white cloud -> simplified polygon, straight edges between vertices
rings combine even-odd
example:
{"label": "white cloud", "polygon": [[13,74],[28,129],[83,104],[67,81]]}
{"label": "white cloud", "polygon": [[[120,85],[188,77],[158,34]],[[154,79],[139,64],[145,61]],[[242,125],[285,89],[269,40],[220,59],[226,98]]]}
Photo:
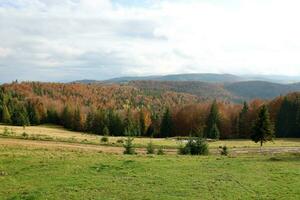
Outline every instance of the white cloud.
{"label": "white cloud", "polygon": [[[300,2],[295,0],[237,0],[229,1],[189,0],[185,1],[173,0],[156,1],[152,0],[143,1],[95,0],[18,0],[14,1],[0,0],[0,78],[5,81],[15,79],[58,80],[88,78],[102,79],[124,75],[141,75],[198,72],[212,72],[244,74],[249,73],[300,75],[300,27],[298,23]],[[8,68],[14,68],[16,72],[12,73]],[[51,71],[52,75],[42,73]]]}

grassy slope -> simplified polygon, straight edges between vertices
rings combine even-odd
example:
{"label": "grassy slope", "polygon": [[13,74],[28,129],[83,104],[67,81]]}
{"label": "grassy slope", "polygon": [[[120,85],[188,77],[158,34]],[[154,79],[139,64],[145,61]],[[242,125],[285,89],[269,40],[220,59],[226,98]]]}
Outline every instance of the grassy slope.
{"label": "grassy slope", "polygon": [[156,156],[152,157],[142,156],[126,156],[106,154],[84,151],[43,149],[0,146],[0,199],[110,199],[208,199],[300,199],[300,193],[300,155],[282,155],[272,159],[268,156],[225,158],[215,156],[201,157],[179,156]]}
{"label": "grassy slope", "polygon": [[[21,127],[12,126],[0,125],[0,132],[1,134],[6,126],[10,131],[12,130],[17,136],[21,136],[22,133],[25,132],[29,135],[39,138],[47,140],[62,141],[79,143],[100,144],[100,136],[69,131],[62,128],[58,126],[38,126],[26,127],[25,130]],[[226,145],[231,148],[236,147],[259,147],[259,145],[249,140],[220,140],[222,141],[210,142],[209,144],[210,148],[218,148],[219,146]],[[300,138],[296,139],[275,139],[274,143],[270,142],[264,145],[267,147],[300,147]],[[180,142],[175,139],[169,138],[171,139],[151,139],[155,146],[163,146],[166,148],[178,148]],[[136,138],[134,141],[135,144],[140,147],[146,147],[150,140],[149,138]],[[115,146],[122,146],[122,144],[118,144],[117,141],[121,137],[109,137],[110,145]]]}

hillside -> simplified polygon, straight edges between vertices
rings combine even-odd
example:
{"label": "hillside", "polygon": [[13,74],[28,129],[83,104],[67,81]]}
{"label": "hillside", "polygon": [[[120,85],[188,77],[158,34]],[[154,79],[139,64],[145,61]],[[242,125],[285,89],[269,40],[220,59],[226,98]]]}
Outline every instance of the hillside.
{"label": "hillside", "polygon": [[195,81],[132,81],[127,84],[129,85],[140,89],[141,89],[146,92],[154,92],[159,93],[167,91],[171,91],[175,92],[192,94],[204,99],[211,100],[216,98],[222,100],[228,101],[232,101],[234,98],[231,93],[225,90],[222,84],[211,83]]}
{"label": "hillside", "polygon": [[264,99],[268,100],[281,95],[285,95],[291,92],[295,92],[300,91],[300,84],[281,84],[268,82],[258,81],[237,82],[233,83],[227,83],[223,84],[219,83],[211,83],[195,81],[132,81],[127,84],[145,91],[160,92],[165,91],[169,91],[192,94],[202,98],[210,100],[216,98],[220,100],[236,102],[240,102],[245,100],[260,99]]}
{"label": "hillside", "polygon": [[3,84],[2,87],[5,92],[22,99],[37,99],[48,107],[54,106],[60,108],[66,103],[72,106],[77,106],[89,108],[90,107],[97,108],[123,110],[130,107],[134,109],[137,108],[147,107],[158,111],[160,108],[168,106],[171,107],[179,105],[184,105],[198,102],[203,100],[197,96],[192,94],[175,92],[168,90],[159,93],[151,93],[129,85],[125,85],[111,84],[107,85],[101,84],[89,84],[71,83],[67,84],[59,83],[22,82],[24,83]]}
{"label": "hillside", "polygon": [[242,98],[240,99],[250,100],[255,98],[266,99],[271,99],[278,96],[283,95],[285,95],[291,92],[293,92],[300,91],[300,84],[281,84],[268,82],[260,81],[249,81],[247,82],[238,82],[229,84],[225,84],[224,89],[228,91],[233,95]]}

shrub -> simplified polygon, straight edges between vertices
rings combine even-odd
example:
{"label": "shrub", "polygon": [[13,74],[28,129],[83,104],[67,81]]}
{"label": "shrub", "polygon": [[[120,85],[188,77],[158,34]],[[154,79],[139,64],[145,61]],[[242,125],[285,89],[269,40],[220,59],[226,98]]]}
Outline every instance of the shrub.
{"label": "shrub", "polygon": [[226,145],[222,147],[221,148],[221,155],[227,156],[229,154],[227,146]]}
{"label": "shrub", "polygon": [[3,135],[7,136],[11,134],[11,131],[10,133],[7,127],[5,127],[3,133]]}
{"label": "shrub", "polygon": [[122,144],[124,143],[124,140],[123,139],[119,139],[118,138],[117,143]]}
{"label": "shrub", "polygon": [[125,154],[136,154],[135,151],[133,143],[134,138],[128,137],[127,138],[125,141],[124,148],[125,148],[124,153]]}
{"label": "shrub", "polygon": [[107,136],[103,136],[102,138],[101,136],[101,143],[108,143],[109,139]]}
{"label": "shrub", "polygon": [[164,155],[165,153],[163,147],[159,147],[157,153],[157,155]]}
{"label": "shrub", "polygon": [[154,154],[155,153],[155,149],[153,144],[151,141],[149,144],[148,142],[147,149],[147,154]]}
{"label": "shrub", "polygon": [[104,136],[108,136],[110,134],[109,131],[108,127],[105,126],[102,132]]}
{"label": "shrub", "polygon": [[29,135],[25,132],[23,132],[22,135],[23,138],[27,138]]}
{"label": "shrub", "polygon": [[186,145],[184,146],[180,146],[179,149],[179,154],[184,155],[207,155],[209,151],[207,142],[203,139],[199,137],[195,138],[190,137]]}

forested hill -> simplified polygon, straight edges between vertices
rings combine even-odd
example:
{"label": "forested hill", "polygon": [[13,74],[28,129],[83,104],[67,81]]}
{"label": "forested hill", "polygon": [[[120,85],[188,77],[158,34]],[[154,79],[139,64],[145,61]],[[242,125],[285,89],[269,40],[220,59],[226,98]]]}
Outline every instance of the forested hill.
{"label": "forested hill", "polygon": [[233,102],[237,102],[248,101],[254,99],[264,99],[266,100],[274,98],[281,95],[285,95],[291,92],[295,92],[300,91],[300,84],[282,84],[260,81],[235,82],[233,83],[213,83],[194,81],[132,81],[127,84],[141,89],[145,91],[159,92],[166,91],[171,91],[191,94],[206,99],[210,100],[215,99],[223,100]]}
{"label": "forested hill", "polygon": [[159,93],[146,91],[130,85],[107,84],[109,85],[101,84],[91,84],[69,83],[67,84],[59,83],[22,82],[24,83],[19,83],[5,84],[1,86],[4,92],[22,99],[38,99],[45,104],[54,106],[60,108],[66,104],[82,106],[83,107],[89,107],[120,110],[128,108],[132,108],[134,109],[146,107],[157,111],[163,107],[171,107],[181,105],[191,104],[203,101],[203,99],[195,95],[184,93],[180,93],[172,91],[164,91]]}
{"label": "forested hill", "polygon": [[[300,137],[299,133],[300,125],[300,93],[292,93],[286,96],[282,96],[266,101],[254,99],[243,105],[230,102],[230,98],[237,98],[225,88],[229,85],[216,84],[212,85],[207,83],[195,82],[177,82],[135,81],[124,85],[112,84],[107,85],[101,84],[82,84],[74,83],[70,84],[29,82],[5,84],[0,87],[0,123],[24,126],[29,124],[34,125],[45,123],[52,123],[62,125],[69,129],[77,131],[84,131],[99,134],[126,135],[130,130],[130,134],[145,136],[165,137],[180,136],[187,136],[191,134],[209,134],[212,127],[208,120],[211,115],[216,116],[216,120],[213,125],[217,126],[218,137],[225,138],[250,138],[251,128],[262,105],[266,105],[270,112],[270,118],[275,126],[276,136],[283,137]],[[239,87],[236,93],[247,92]],[[220,99],[213,102],[213,98]],[[216,114],[210,114],[213,110]],[[297,87],[295,83],[292,87]]]}

